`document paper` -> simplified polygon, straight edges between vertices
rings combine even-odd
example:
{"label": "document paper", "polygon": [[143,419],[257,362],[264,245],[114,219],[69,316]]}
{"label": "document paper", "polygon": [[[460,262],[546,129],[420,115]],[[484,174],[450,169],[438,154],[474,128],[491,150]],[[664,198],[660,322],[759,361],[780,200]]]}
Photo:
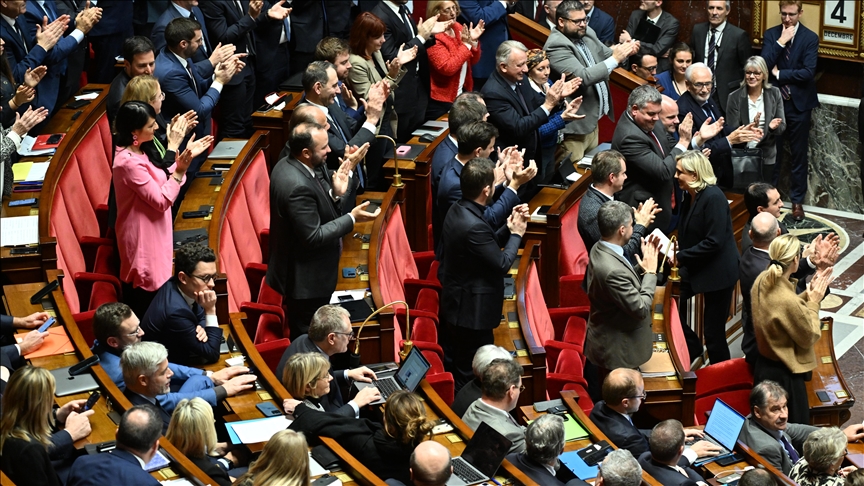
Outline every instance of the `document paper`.
{"label": "document paper", "polygon": [[266,442],[274,435],[278,432],[287,428],[293,421],[282,415],[256,420],[252,420],[229,423],[226,424],[230,431],[234,432],[242,444],[249,444]]}
{"label": "document paper", "polygon": [[33,216],[25,216],[0,218],[0,246],[10,246],[36,244],[39,240],[38,235],[39,215]]}

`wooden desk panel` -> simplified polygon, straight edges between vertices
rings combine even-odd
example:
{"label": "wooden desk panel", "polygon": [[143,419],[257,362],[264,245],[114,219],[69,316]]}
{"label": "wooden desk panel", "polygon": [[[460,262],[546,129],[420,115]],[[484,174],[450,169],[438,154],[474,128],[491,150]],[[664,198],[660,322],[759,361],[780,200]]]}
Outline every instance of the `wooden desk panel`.
{"label": "wooden desk panel", "polygon": [[268,172],[271,172],[277,161],[279,154],[286,144],[288,137],[288,125],[294,109],[302,98],[303,92],[298,92],[280,91],[279,96],[287,94],[292,95],[292,99],[286,103],[286,106],[281,111],[273,110],[263,113],[257,111],[253,113],[252,117],[254,130],[269,131],[270,142],[266,152],[268,168]]}
{"label": "wooden desk panel", "polygon": [[[851,408],[856,401],[852,391],[846,383],[841,371],[837,365],[834,349],[833,332],[832,333],[833,319],[829,317],[821,320],[821,337],[814,347],[817,360],[817,368],[813,370],[812,379],[806,383],[810,413],[810,424],[817,426],[840,426],[851,418]],[[815,393],[824,390],[829,397],[829,402],[822,402]],[[825,360],[830,360],[826,364]]]}

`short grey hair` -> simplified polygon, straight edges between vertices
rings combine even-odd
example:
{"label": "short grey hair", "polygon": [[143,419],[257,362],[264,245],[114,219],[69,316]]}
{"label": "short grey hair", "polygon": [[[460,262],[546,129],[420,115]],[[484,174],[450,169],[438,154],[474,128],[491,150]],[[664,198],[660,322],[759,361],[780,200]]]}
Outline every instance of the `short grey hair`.
{"label": "short grey hair", "polygon": [[746,77],[746,71],[750,68],[758,69],[762,74],[762,80],[761,84],[763,89],[770,89],[772,86],[769,80],[769,72],[765,60],[760,56],[752,56],[746,60],[744,67],[744,77],[739,86],[743,88],[747,86]]}
{"label": "short grey hair", "polygon": [[524,51],[522,52],[527,52],[528,48],[521,42],[513,40],[508,40],[501,43],[496,52],[496,65],[506,64],[511,54],[514,49]]}
{"label": "short grey hair", "polygon": [[628,205],[621,201],[608,201],[601,206],[598,212],[597,221],[601,237],[608,238],[615,234],[621,226],[625,226],[632,223],[633,215],[633,209]]}
{"label": "short grey hair", "polygon": [[[731,11],[731,0],[727,0],[725,1],[726,9],[727,10]],[[707,0],[709,1],[705,2],[709,4],[710,7],[710,1],[712,0]]]}
{"label": "short grey hair", "polygon": [[344,308],[338,305],[324,305],[317,310],[313,316],[308,333],[309,339],[316,343],[324,341],[330,333],[342,332],[344,324],[344,318],[350,318],[350,313]]}
{"label": "short grey hair", "polygon": [[632,107],[635,105],[639,110],[644,109],[647,104],[662,104],[662,96],[658,90],[653,86],[646,84],[637,87],[633,90],[628,98],[628,107]]}
{"label": "short grey hair", "polygon": [[749,402],[751,409],[751,413],[757,406],[764,411],[767,407],[769,398],[773,400],[778,400],[781,398],[788,398],[788,392],[777,382],[770,380],[764,380],[753,387],[749,398]]}
{"label": "short grey hair", "polygon": [[525,435],[526,447],[526,451],[529,458],[542,464],[552,464],[563,451],[565,443],[564,421],[560,416],[553,414],[546,414],[533,421],[528,427]]}
{"label": "short grey hair", "polygon": [[692,63],[686,70],[685,75],[686,81],[692,83],[692,77],[696,69],[706,69],[713,74],[710,68],[705,63],[701,62]]}
{"label": "short grey hair", "polygon": [[490,343],[479,348],[476,352],[472,362],[472,367],[473,373],[478,379],[482,379],[482,376],[486,369],[493,360],[498,359],[513,359],[512,355],[504,348]]}
{"label": "short grey hair", "polygon": [[817,429],[809,434],[803,445],[804,457],[812,471],[820,473],[828,473],[832,465],[839,459],[844,456],[847,445],[847,438],[844,432],[837,427],[825,427]]}
{"label": "short grey hair", "polygon": [[120,363],[125,383],[134,383],[138,376],[152,377],[156,372],[159,366],[168,356],[168,350],[161,344],[156,342],[144,341],[129,345],[122,353]]}
{"label": "short grey hair", "polygon": [[598,478],[602,478],[604,482],[604,486],[639,486],[642,481],[642,468],[629,451],[625,449],[616,449],[608,454],[601,464],[598,473]]}

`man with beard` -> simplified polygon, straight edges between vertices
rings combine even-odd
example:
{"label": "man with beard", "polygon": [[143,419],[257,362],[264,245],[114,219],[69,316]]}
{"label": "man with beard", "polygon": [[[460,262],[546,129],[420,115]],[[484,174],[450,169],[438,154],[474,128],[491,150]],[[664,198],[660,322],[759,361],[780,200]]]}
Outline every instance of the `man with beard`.
{"label": "man with beard", "polygon": [[601,117],[608,116],[614,122],[614,115],[608,81],[610,73],[639,49],[639,42],[631,41],[609,47],[600,42],[593,30],[587,29],[587,16],[581,3],[574,0],[567,0],[558,5],[556,12],[557,29],[552,31],[544,47],[551,65],[553,79],[564,73],[582,80],[581,86],[574,96],[582,96],[583,100],[580,113],[586,117],[569,122],[563,130],[564,135],[563,146],[565,152],[571,152],[571,160],[580,160],[584,154],[597,146],[599,133],[598,124]]}

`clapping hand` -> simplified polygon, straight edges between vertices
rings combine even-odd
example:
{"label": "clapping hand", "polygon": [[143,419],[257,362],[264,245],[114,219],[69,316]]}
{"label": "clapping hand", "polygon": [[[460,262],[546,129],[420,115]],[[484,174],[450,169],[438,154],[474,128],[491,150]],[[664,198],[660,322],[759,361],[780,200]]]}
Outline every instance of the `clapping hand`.
{"label": "clapping hand", "polygon": [[662,211],[662,210],[654,200],[653,197],[649,197],[647,200],[639,204],[638,208],[634,208],[635,211],[634,216],[635,223],[645,227],[648,227],[654,220],[656,214]]}
{"label": "clapping hand", "polygon": [[185,116],[176,115],[172,120],[167,129],[168,150],[176,152],[179,148],[186,135],[187,130],[188,120]]}
{"label": "clapping hand", "polygon": [[284,6],[285,0],[276,2],[268,11],[267,14],[269,18],[280,21],[283,20],[289,16],[293,8],[287,8]]}
{"label": "clapping hand", "polygon": [[408,63],[415,59],[418,51],[418,47],[414,46],[406,49],[404,44],[402,44],[397,55],[395,59],[399,61],[400,66]]}
{"label": "clapping hand", "polygon": [[658,236],[650,235],[646,238],[643,238],[641,244],[641,250],[642,256],[636,255],[637,264],[647,273],[656,273],[658,263],[659,245],[660,241]]}
{"label": "clapping hand", "polygon": [[19,107],[31,101],[35,98],[35,89],[25,84],[20,84],[16,89],[16,93],[10,101],[10,109],[15,110]]}
{"label": "clapping hand", "polygon": [[570,96],[577,90],[578,90],[582,83],[582,78],[578,77],[577,77],[565,82],[562,88],[562,96],[566,98]]}
{"label": "clapping hand", "polygon": [[43,65],[39,65],[34,69],[28,68],[25,73],[24,78],[24,84],[29,87],[34,88],[38,85],[39,82],[43,79],[47,72],[47,67]]}
{"label": "clapping hand", "polygon": [[577,113],[581,106],[583,100],[583,96],[579,96],[566,105],[565,109],[561,115],[562,119],[566,121],[570,121],[585,118],[586,115],[581,115]]}
{"label": "clapping hand", "polygon": [[827,289],[831,282],[833,282],[833,266],[817,270],[817,271],[811,279],[807,286],[805,293],[809,302],[820,302],[824,296]]}

